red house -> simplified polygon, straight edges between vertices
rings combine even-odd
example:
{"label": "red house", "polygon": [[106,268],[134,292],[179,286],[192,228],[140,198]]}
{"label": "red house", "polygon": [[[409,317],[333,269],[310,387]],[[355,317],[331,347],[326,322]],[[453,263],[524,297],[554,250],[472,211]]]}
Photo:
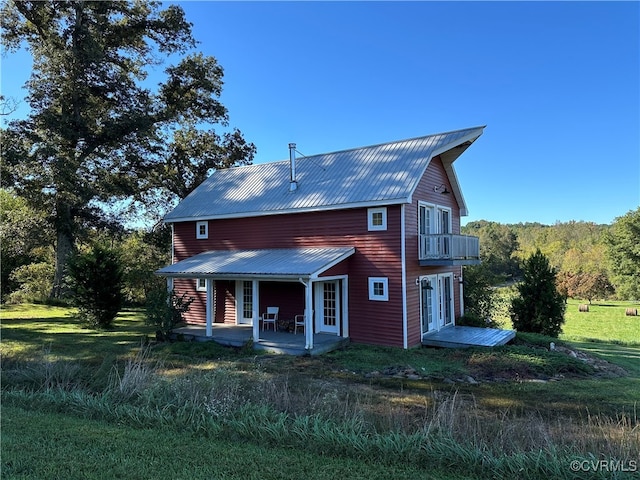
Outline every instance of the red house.
{"label": "red house", "polygon": [[[483,133],[483,126],[326,154],[296,158],[295,144],[290,144],[290,160],[217,170],[164,218],[173,230],[173,264],[156,272],[168,278],[169,287],[195,298],[186,322],[203,326],[210,337],[219,324],[245,325],[257,345],[271,328],[281,327],[289,319],[293,339],[294,318],[298,320],[295,339],[304,340],[305,349],[311,352],[318,335],[326,334],[350,339],[354,342],[407,348],[419,345],[431,334],[453,326],[456,318],[463,313],[462,266],[480,263],[478,238],[460,235],[460,217],[468,212],[452,163]],[[277,307],[279,325],[262,322],[268,307]]]}

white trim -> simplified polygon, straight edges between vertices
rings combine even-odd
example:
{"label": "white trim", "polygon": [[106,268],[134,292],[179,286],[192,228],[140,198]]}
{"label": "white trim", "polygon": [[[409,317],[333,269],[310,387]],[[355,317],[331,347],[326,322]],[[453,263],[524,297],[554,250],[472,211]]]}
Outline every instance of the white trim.
{"label": "white trim", "polygon": [[375,207],[382,207],[412,203],[410,195],[406,197],[389,200],[381,200],[361,202],[354,202],[342,204],[313,207],[305,207],[291,208],[275,211],[256,211],[215,215],[170,218],[162,221],[165,223],[177,223],[198,221],[243,218],[249,218],[276,215],[280,215],[300,213],[308,213],[349,209]]}
{"label": "white trim", "polygon": [[259,335],[260,331],[259,329],[260,325],[259,318],[259,283],[255,278],[252,282],[253,300],[252,298],[253,306],[253,310],[252,314],[253,316],[252,320],[253,332],[253,342],[257,344],[259,341]]}
{"label": "white trim", "polygon": [[[208,221],[197,221],[196,224],[196,239],[208,239]],[[204,227],[204,230],[202,231],[201,227]]]}
{"label": "white trim", "polygon": [[405,213],[405,207],[403,204],[401,207],[401,258],[402,280],[402,310],[403,332],[403,346],[406,350],[408,347],[408,326],[407,303],[407,282],[406,259],[406,236]]}
{"label": "white trim", "polygon": [[[377,208],[369,208],[367,211],[367,215],[368,231],[387,231],[387,207],[379,207]],[[374,223],[374,216],[380,213],[381,219],[381,223],[379,224]]]}
{"label": "white trim", "polygon": [[[196,291],[205,292],[207,291],[207,279],[205,278],[197,278],[195,279],[196,285]],[[202,285],[201,282],[205,282]]]}
{"label": "white trim", "polygon": [[[368,283],[369,301],[389,301],[389,296],[388,277],[368,277]],[[382,286],[383,293],[376,293],[376,286],[381,284]]]}
{"label": "white trim", "polygon": [[206,336],[211,337],[213,332],[212,331],[214,319],[214,297],[213,286],[214,282],[210,279],[206,279],[206,287],[207,285],[206,294]]}

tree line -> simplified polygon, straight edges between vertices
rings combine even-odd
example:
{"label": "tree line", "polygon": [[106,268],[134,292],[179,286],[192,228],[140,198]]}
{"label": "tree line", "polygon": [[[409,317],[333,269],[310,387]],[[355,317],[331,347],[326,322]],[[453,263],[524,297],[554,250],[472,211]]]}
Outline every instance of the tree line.
{"label": "tree line", "polygon": [[465,277],[470,280],[482,276],[492,286],[519,281],[523,276],[522,264],[538,250],[545,256],[556,273],[558,290],[566,297],[588,300],[616,298],[622,300],[640,300],[640,207],[615,219],[611,225],[596,224],[592,222],[579,221],[559,222],[553,225],[533,223],[504,224],[483,220],[471,222],[462,227],[462,233],[480,237],[480,254],[482,263],[479,267],[465,267]]}

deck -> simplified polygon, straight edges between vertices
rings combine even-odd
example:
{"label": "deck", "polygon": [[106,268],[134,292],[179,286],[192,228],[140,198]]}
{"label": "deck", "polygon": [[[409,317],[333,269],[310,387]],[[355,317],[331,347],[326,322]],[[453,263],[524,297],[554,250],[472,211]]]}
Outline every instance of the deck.
{"label": "deck", "polygon": [[[271,330],[260,331],[260,342],[253,344],[254,349],[267,351],[273,353],[295,355],[319,355],[338,348],[348,343],[350,339],[331,334],[316,333],[313,337],[313,348],[310,352],[305,349],[305,335],[301,331],[297,334],[285,332],[275,332]],[[214,341],[224,346],[242,347],[253,338],[253,327],[249,325],[235,325],[213,324],[212,337],[206,337],[206,330],[204,326],[191,325],[174,329],[173,332],[178,335],[183,336],[185,340],[200,341]]]}
{"label": "deck", "polygon": [[461,326],[453,326],[444,328],[439,331],[427,334],[423,336],[422,343],[425,346],[431,346],[451,348],[466,348],[475,346],[492,347],[506,344],[515,337],[515,331],[511,330],[507,330],[484,328]]}

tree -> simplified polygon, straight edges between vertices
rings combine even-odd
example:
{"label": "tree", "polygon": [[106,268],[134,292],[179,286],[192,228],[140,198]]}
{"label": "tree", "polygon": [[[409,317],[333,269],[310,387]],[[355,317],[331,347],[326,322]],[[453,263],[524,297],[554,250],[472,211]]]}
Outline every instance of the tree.
{"label": "tree", "polygon": [[38,264],[52,259],[50,248],[52,244],[51,232],[47,225],[45,215],[40,211],[29,206],[24,199],[7,190],[0,189],[0,244],[1,294],[3,298],[23,283],[25,274],[30,275],[23,269],[17,276],[11,274],[17,269],[33,263]]}
{"label": "tree", "polygon": [[[196,44],[183,10],[174,4],[161,11],[159,2],[10,1],[4,3],[0,13],[3,46],[11,53],[25,44],[33,58],[32,75],[26,85],[31,112],[26,119],[11,122],[2,136],[3,159],[1,177],[2,185],[13,186],[19,195],[49,212],[49,220],[56,233],[56,263],[53,296],[61,296],[66,263],[74,249],[81,225],[105,219],[105,210],[126,198],[132,205],[160,199],[167,202],[184,197],[214,169],[251,162],[256,147],[246,142],[238,129],[220,135],[208,127],[217,124],[228,127],[228,112],[218,99],[222,90],[222,69],[214,58],[191,52]],[[180,56],[179,63],[165,67],[163,80],[154,92],[144,83],[149,69],[171,55]]]}
{"label": "tree", "polygon": [[607,248],[607,256],[609,260],[612,278],[617,294],[621,299],[636,300],[640,299],[640,207],[616,219],[604,237],[604,241]]}
{"label": "tree", "polygon": [[476,326],[491,327],[497,327],[497,323],[492,318],[494,310],[494,290],[492,281],[493,277],[484,264],[464,267],[464,295],[465,319],[461,322],[456,322],[462,325],[466,323],[470,317]]}
{"label": "tree", "polygon": [[78,317],[83,321],[93,327],[109,328],[122,306],[123,296],[122,292],[123,284],[123,276],[120,259],[116,251],[98,243],[93,245],[91,249],[85,253],[77,254],[70,259],[69,266],[70,281],[73,293],[73,302],[78,309]]}
{"label": "tree", "polygon": [[517,285],[518,296],[512,300],[511,315],[514,328],[519,331],[531,332],[556,337],[561,333],[566,305],[563,297],[556,288],[556,272],[550,265],[546,256],[539,249],[525,261],[523,267],[523,281]]}

